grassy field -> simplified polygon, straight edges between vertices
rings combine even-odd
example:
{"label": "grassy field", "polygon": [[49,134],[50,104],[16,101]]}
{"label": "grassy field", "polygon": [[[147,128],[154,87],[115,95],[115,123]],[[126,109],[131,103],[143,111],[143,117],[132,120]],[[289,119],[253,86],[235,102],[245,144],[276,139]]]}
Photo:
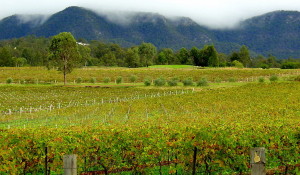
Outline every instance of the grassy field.
{"label": "grassy field", "polygon": [[[74,83],[78,78],[82,78],[82,82],[90,82],[91,78],[96,78],[96,83],[102,83],[105,78],[109,77],[111,83],[114,83],[118,76],[122,76],[124,84],[130,82],[130,77],[134,75],[137,77],[137,82],[143,82],[145,78],[153,80],[162,77],[166,79],[170,79],[175,77],[182,81],[187,78],[192,78],[195,82],[204,77],[209,81],[214,82],[225,81],[229,81],[229,79],[233,79],[237,81],[256,81],[260,76],[267,77],[272,75],[276,75],[282,77],[294,75],[300,75],[300,70],[265,69],[238,69],[226,68],[198,69],[197,67],[183,68],[130,68],[87,68],[75,69],[71,74],[67,75],[67,79],[69,83]],[[28,83],[34,84],[39,83],[59,83],[63,82],[63,77],[61,73],[57,71],[53,70],[47,70],[46,68],[38,67],[32,67],[28,68],[0,68],[0,83],[6,83],[8,78],[12,78],[17,85],[23,82]]]}
{"label": "grassy field", "polygon": [[[133,171],[118,174],[131,174],[135,173],[156,174],[191,174],[194,147],[198,148],[196,168],[198,174],[224,174],[249,173],[249,150],[253,147],[265,147],[267,151],[267,167],[270,172],[279,173],[282,167],[286,169],[288,174],[294,174],[298,171],[296,167],[300,162],[300,113],[299,109],[300,95],[300,82],[288,81],[281,78],[279,82],[227,82],[209,83],[209,86],[202,87],[178,85],[174,87],[166,86],[161,87],[151,86],[147,87],[142,84],[117,87],[112,84],[107,86],[84,84],[77,86],[72,85],[64,87],[60,85],[0,85],[0,109],[1,113],[0,122],[0,174],[43,174],[45,157],[44,148],[49,147],[47,156],[51,174],[61,174],[62,156],[66,154],[78,154],[78,171],[109,169],[107,170],[121,169],[125,167],[135,167]],[[292,74],[294,70],[231,70],[213,69],[205,70],[191,69],[195,71],[206,71],[205,74],[211,76],[216,74],[228,79],[234,75],[244,77],[251,77],[251,72],[255,72],[253,76],[263,76],[275,73]],[[116,74],[125,77],[135,71],[154,77],[152,69],[105,69],[105,71],[115,70]],[[137,165],[156,165],[164,161],[170,161],[177,162],[167,166],[142,169]],[[163,71],[164,75],[174,73],[173,77],[181,75],[182,71],[175,71],[168,69]],[[95,72],[89,70],[92,75],[104,70],[95,69]],[[222,75],[227,71],[235,71],[228,74]],[[19,77],[28,76],[20,74]]]}

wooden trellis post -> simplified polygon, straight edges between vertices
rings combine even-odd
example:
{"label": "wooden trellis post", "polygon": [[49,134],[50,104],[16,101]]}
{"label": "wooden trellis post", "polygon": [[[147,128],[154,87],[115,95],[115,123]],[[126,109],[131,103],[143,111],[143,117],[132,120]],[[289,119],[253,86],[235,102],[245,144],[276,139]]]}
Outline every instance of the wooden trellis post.
{"label": "wooden trellis post", "polygon": [[251,175],[266,175],[266,171],[265,166],[266,163],[265,148],[261,147],[256,147],[258,148],[251,148],[250,153],[250,159],[251,171]]}
{"label": "wooden trellis post", "polygon": [[65,155],[63,158],[63,165],[64,171],[64,175],[77,175],[77,155]]}

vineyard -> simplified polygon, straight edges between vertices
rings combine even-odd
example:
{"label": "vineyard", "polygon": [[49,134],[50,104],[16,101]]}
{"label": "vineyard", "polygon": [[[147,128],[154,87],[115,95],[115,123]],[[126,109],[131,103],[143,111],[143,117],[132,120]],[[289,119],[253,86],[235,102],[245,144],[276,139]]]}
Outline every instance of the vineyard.
{"label": "vineyard", "polygon": [[[143,85],[126,87],[112,87],[74,86],[64,87],[57,85],[0,85],[0,174],[44,174],[47,161],[47,174],[62,174],[62,160],[64,155],[75,153],[78,157],[78,168],[79,172],[98,170],[103,170],[107,172],[119,169],[130,169],[130,172],[119,172],[119,174],[191,174],[195,147],[197,148],[196,161],[196,174],[249,174],[250,160],[249,149],[255,147],[265,147],[267,151],[267,169],[278,174],[283,167],[285,174],[296,174],[300,171],[297,167],[300,163],[300,82],[286,80],[277,82],[252,82],[240,84],[236,86],[218,85],[211,84],[207,87],[185,87],[181,86],[173,87],[144,87]],[[272,74],[293,75],[298,71],[288,70],[219,70],[179,69],[152,70],[146,69],[119,69],[87,71],[78,70],[69,76],[74,78],[80,75],[84,78],[94,77],[119,76],[128,77],[133,74],[138,76],[141,82],[144,77],[158,78],[160,74],[166,77],[192,77],[196,79],[205,75],[210,81],[217,77],[226,80],[231,77],[244,79],[252,77],[268,76]],[[45,81],[56,78],[60,82],[61,75],[52,72],[47,75],[38,67],[41,75],[36,74],[36,78]],[[22,69],[9,76],[15,79],[26,79]],[[7,77],[6,72],[11,70],[2,69],[1,79],[4,83]]]}
{"label": "vineyard", "polygon": [[[168,68],[137,68],[133,69],[125,68],[87,68],[75,69],[72,73],[67,76],[69,83],[73,83],[76,79],[81,78],[83,82],[90,82],[91,78],[95,78],[97,83],[103,83],[103,80],[108,77],[112,80],[110,81],[114,83],[118,76],[122,76],[124,79],[124,83],[128,83],[131,75],[137,76],[137,82],[142,82],[146,79],[155,79],[161,77],[163,77],[167,79],[175,77],[182,81],[187,78],[191,78],[197,81],[203,77],[207,78],[210,82],[227,81],[231,79],[238,81],[252,81],[260,77],[264,77],[274,75],[282,76],[282,77],[294,75],[300,75],[300,70],[268,69],[237,69],[233,68],[223,69],[214,68],[210,69],[200,69],[196,67],[189,67],[185,68],[180,68],[176,69]],[[41,83],[50,83],[55,84],[63,81],[63,77],[61,73],[55,70],[47,70],[46,68],[38,67],[32,67],[28,68],[0,68],[0,83],[6,83],[7,78],[12,78],[16,84],[25,83],[32,83],[36,84]]]}

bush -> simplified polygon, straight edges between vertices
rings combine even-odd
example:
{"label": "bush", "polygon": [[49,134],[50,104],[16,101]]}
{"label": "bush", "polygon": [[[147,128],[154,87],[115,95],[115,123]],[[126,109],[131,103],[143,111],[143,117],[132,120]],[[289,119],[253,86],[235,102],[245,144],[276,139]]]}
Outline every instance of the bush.
{"label": "bush", "polygon": [[151,80],[147,79],[144,80],[144,85],[146,86],[150,86],[151,84]]}
{"label": "bush", "polygon": [[116,82],[117,84],[121,84],[123,82],[123,78],[120,76],[116,78]]}
{"label": "bush", "polygon": [[193,82],[192,78],[188,78],[182,81],[182,82],[184,86],[193,86],[194,84],[194,82]]}
{"label": "bush", "polygon": [[163,86],[167,83],[166,82],[164,78],[159,78],[155,80],[154,81],[154,85],[157,86]]}
{"label": "bush", "polygon": [[261,63],[260,68],[265,69],[269,69],[271,67],[267,64],[262,64]]}
{"label": "bush", "polygon": [[94,77],[90,79],[90,83],[96,83],[97,81],[95,77]]}
{"label": "bush", "polygon": [[202,78],[197,82],[197,86],[208,86],[208,82],[206,78]]}
{"label": "bush", "polygon": [[273,75],[268,79],[272,82],[278,81],[279,78],[277,77],[279,76]]}
{"label": "bush", "polygon": [[264,83],[265,82],[265,78],[263,77],[259,77],[258,81],[261,83]]}
{"label": "bush", "polygon": [[300,63],[298,62],[285,62],[287,63],[283,63],[281,66],[281,69],[296,69],[300,68]]}
{"label": "bush", "polygon": [[104,83],[109,83],[111,81],[110,77],[105,77],[103,80]]}
{"label": "bush", "polygon": [[77,84],[78,84],[82,83],[82,79],[83,78],[79,77],[75,80]]}
{"label": "bush", "polygon": [[244,68],[243,64],[240,62],[236,60],[235,59],[232,63],[233,66],[237,68]]}
{"label": "bush", "polygon": [[236,82],[236,79],[232,77],[227,80],[230,82]]}
{"label": "bush", "polygon": [[23,79],[21,79],[20,82],[20,84],[25,84],[27,82]]}
{"label": "bush", "polygon": [[137,80],[137,76],[133,75],[131,75],[129,79],[131,83],[135,83]]}
{"label": "bush", "polygon": [[168,81],[168,85],[171,86],[177,86],[178,84],[178,79],[176,78],[172,78],[172,79]]}
{"label": "bush", "polygon": [[12,84],[13,83],[13,79],[12,78],[8,78],[6,81],[7,84]]}
{"label": "bush", "polygon": [[300,76],[298,76],[294,78],[294,81],[300,81]]}

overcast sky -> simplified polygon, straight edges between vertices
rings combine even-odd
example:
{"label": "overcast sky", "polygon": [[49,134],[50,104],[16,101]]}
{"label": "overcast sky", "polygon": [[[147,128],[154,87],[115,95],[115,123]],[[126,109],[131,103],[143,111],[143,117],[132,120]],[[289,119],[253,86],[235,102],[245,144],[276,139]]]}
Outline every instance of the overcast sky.
{"label": "overcast sky", "polygon": [[163,15],[172,16],[183,16],[190,17],[198,23],[212,27],[231,27],[239,21],[251,17],[276,10],[295,10],[300,11],[300,0],[1,0],[0,13],[0,19],[15,14],[45,14],[49,15],[60,11],[69,6],[79,6],[101,11],[113,11],[117,12],[122,11],[153,12],[159,13]]}

